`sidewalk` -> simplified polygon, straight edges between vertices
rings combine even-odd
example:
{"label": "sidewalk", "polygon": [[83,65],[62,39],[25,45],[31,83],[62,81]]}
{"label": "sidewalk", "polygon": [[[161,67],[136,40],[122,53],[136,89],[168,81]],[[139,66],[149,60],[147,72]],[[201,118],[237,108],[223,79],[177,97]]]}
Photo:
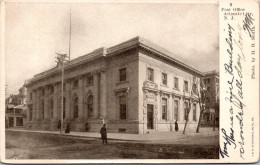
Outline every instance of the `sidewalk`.
{"label": "sidewalk", "polygon": [[[191,138],[191,137],[196,138],[216,137],[219,133],[219,131],[217,128],[214,132],[211,128],[200,128],[200,133],[196,133],[195,130],[186,130],[186,134],[182,134],[182,131],[177,132],[171,131],[173,132],[155,132],[148,134],[136,134],[116,133],[108,133],[107,136],[109,140],[130,141],[140,142],[159,141],[174,141],[176,142]],[[89,132],[71,132],[68,134],[63,133],[62,135],[65,136],[69,136],[83,138],[89,138],[100,139],[100,135],[99,133]],[[60,131],[55,131],[35,130],[30,130],[19,128],[18,129],[14,128],[9,128],[5,130],[12,131],[31,132],[49,134],[55,134],[60,135]]]}

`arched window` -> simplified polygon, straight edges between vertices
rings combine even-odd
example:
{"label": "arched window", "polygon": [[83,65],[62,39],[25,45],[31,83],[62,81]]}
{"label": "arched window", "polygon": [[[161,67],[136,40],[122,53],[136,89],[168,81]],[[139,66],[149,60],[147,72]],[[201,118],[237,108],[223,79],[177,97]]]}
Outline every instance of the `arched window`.
{"label": "arched window", "polygon": [[73,101],[73,117],[76,118],[78,117],[78,97],[75,97]]}
{"label": "arched window", "polygon": [[89,96],[88,97],[87,102],[88,116],[89,117],[93,117],[93,96],[91,95]]}

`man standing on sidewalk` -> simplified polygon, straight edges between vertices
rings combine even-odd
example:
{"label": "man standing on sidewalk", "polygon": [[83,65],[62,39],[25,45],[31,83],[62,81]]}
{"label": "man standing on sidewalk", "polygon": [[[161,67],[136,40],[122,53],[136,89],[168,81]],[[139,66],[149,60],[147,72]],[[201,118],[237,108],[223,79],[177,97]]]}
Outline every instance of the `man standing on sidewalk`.
{"label": "man standing on sidewalk", "polygon": [[106,124],[103,124],[103,126],[100,131],[102,142],[103,140],[103,145],[105,141],[106,145],[107,143],[107,135],[106,128]]}

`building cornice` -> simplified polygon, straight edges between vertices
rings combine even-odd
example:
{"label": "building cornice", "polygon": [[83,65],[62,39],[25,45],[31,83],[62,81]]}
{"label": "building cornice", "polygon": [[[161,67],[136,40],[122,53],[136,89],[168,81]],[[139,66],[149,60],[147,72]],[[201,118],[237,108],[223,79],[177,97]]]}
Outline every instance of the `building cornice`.
{"label": "building cornice", "polygon": [[[140,48],[151,53],[152,53],[160,58],[161,58],[174,63],[181,67],[182,67],[200,76],[204,76],[204,73],[201,72],[194,67],[189,64],[187,64],[183,61],[178,58],[177,60],[177,56],[170,52],[144,39],[139,36],[109,48],[104,48],[104,47],[97,49],[90,53],[86,55],[81,56],[77,58],[65,63],[65,69],[64,67],[65,72],[79,65],[90,62],[91,61],[95,61],[101,58],[104,58],[114,56],[125,52],[131,50]],[[35,75],[33,78],[28,80],[24,86],[26,87],[33,83],[49,76],[52,76],[59,73],[61,69],[54,67],[50,69]]]}

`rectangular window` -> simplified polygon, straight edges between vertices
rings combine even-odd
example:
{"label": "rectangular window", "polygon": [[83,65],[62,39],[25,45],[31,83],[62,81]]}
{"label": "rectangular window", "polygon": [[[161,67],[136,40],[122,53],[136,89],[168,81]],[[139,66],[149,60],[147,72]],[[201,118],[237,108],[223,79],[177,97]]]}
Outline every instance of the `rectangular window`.
{"label": "rectangular window", "polygon": [[184,91],[188,91],[188,81],[184,81]]}
{"label": "rectangular window", "polygon": [[29,120],[32,121],[32,116],[33,112],[32,114],[32,108],[30,106],[29,113]]}
{"label": "rectangular window", "polygon": [[[73,82],[73,86],[74,88],[78,88],[78,80],[74,80]],[[62,86],[65,87],[65,85]]]}
{"label": "rectangular window", "polygon": [[119,74],[120,82],[122,81],[126,81],[126,68],[121,69],[119,70]]}
{"label": "rectangular window", "polygon": [[174,100],[174,120],[178,120],[178,115],[179,107],[178,109],[179,105],[178,100]]}
{"label": "rectangular window", "polygon": [[168,99],[164,98],[162,100],[162,120],[167,120],[167,100]]}
{"label": "rectangular window", "polygon": [[166,73],[162,73],[162,83],[163,85],[167,85],[167,74]]}
{"label": "rectangular window", "polygon": [[210,92],[211,89],[209,88],[211,87],[207,87],[207,92]]}
{"label": "rectangular window", "polygon": [[179,89],[178,80],[178,78],[174,77],[174,88]]}
{"label": "rectangular window", "polygon": [[30,93],[30,100],[32,100],[32,93]]}
{"label": "rectangular window", "polygon": [[187,120],[188,120],[188,114],[189,108],[189,104],[190,103],[186,102],[184,104],[185,107],[184,108],[185,113],[184,111],[184,119]]}
{"label": "rectangular window", "polygon": [[154,80],[154,70],[150,68],[148,68],[147,71],[147,78],[148,80],[153,82]]}
{"label": "rectangular window", "polygon": [[91,75],[87,77],[87,85],[93,84],[93,76]]}
{"label": "rectangular window", "polygon": [[208,78],[208,83],[210,83],[210,78]]}
{"label": "rectangular window", "polygon": [[43,88],[42,90],[41,93],[42,91],[42,96],[46,95],[45,94],[45,90]]}
{"label": "rectangular window", "polygon": [[125,96],[121,96],[119,97],[120,111],[120,119],[126,119],[126,97]]}
{"label": "rectangular window", "polygon": [[53,94],[54,92],[54,87],[52,86],[51,85],[49,91],[50,89],[50,94]]}
{"label": "rectangular window", "polygon": [[196,104],[193,104],[193,121],[197,121],[196,114]]}
{"label": "rectangular window", "polygon": [[192,91],[193,93],[197,93],[197,85],[194,83],[192,87]]}

